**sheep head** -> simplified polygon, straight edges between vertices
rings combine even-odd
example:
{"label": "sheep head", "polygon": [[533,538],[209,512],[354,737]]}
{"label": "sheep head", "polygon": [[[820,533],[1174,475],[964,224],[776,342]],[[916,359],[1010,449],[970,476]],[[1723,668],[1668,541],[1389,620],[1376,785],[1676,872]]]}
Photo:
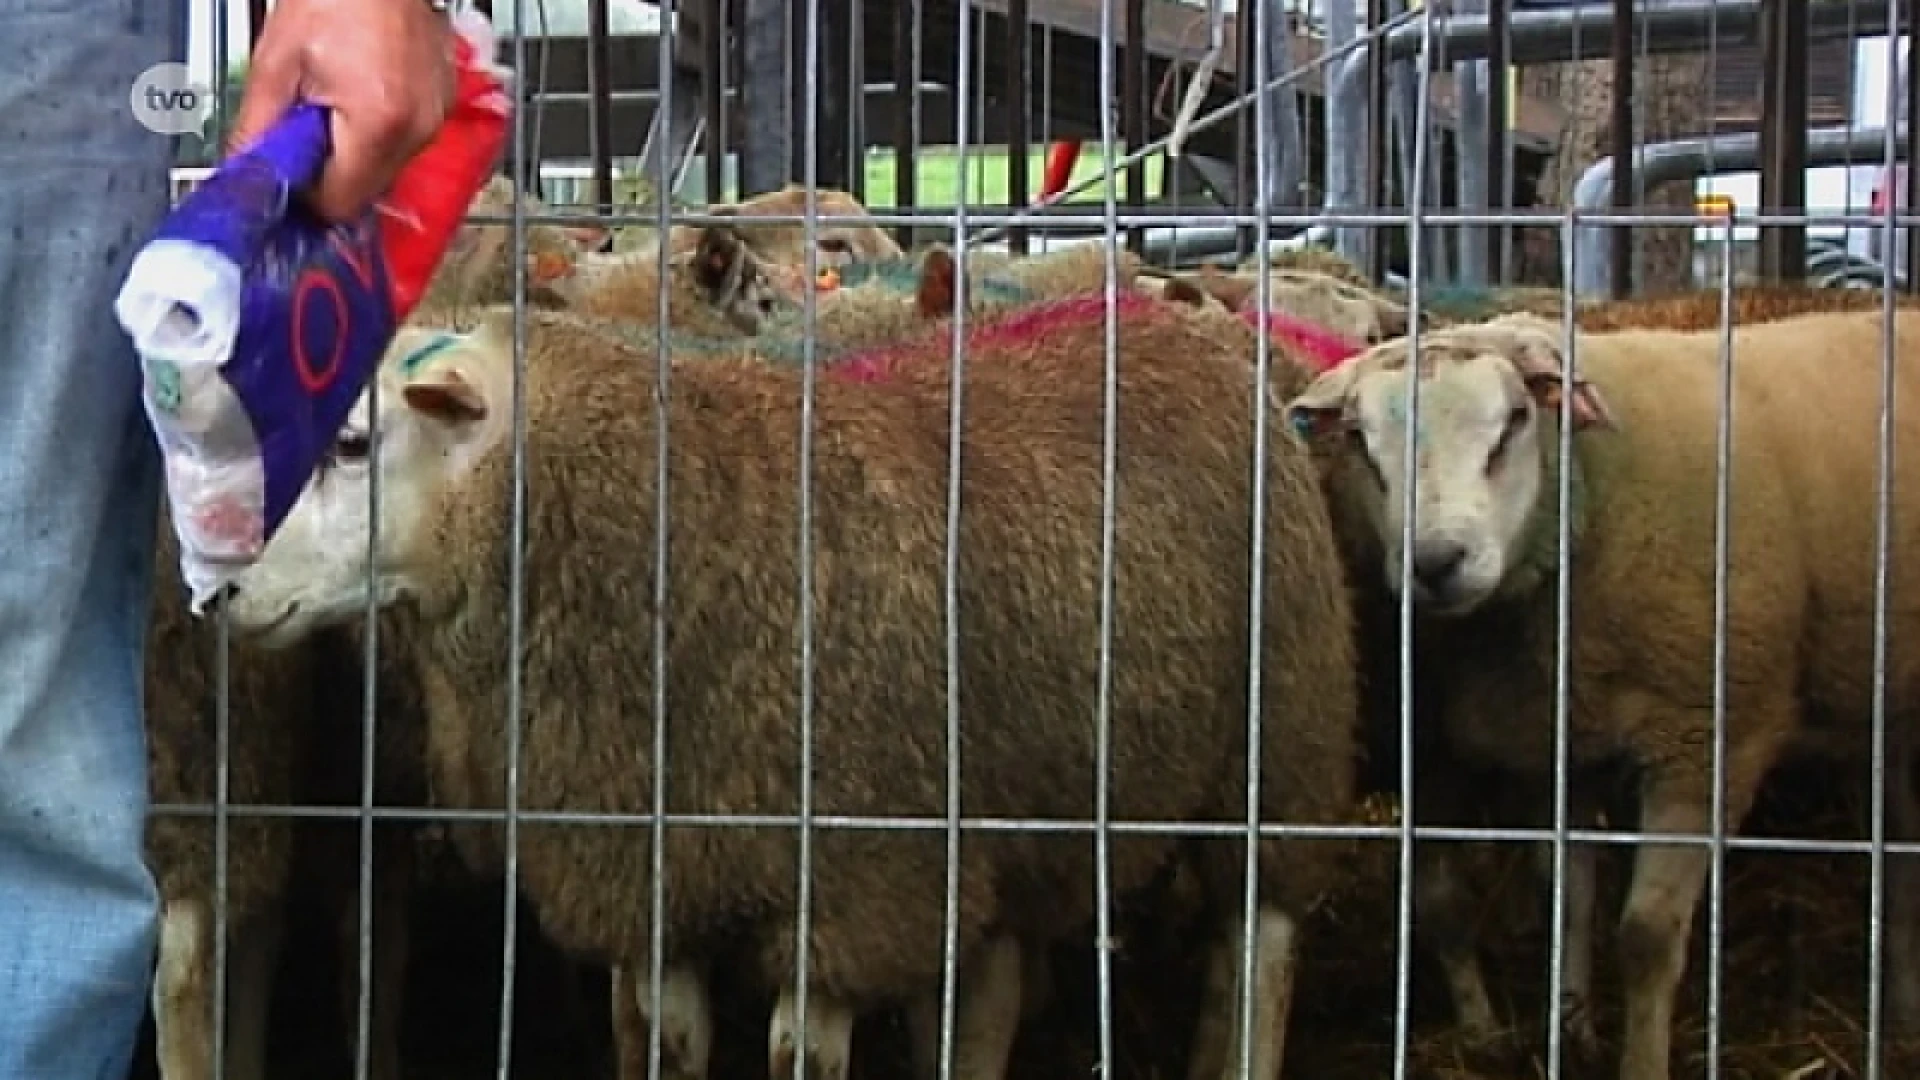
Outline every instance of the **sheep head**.
{"label": "sheep head", "polygon": [[792,299],[769,274],[767,265],[746,245],[737,229],[728,225],[709,225],[702,228],[693,251],[674,260],[688,275],[707,301],[741,332],[750,335],[758,333],[763,320]]}
{"label": "sheep head", "polygon": [[[284,648],[328,627],[354,622],[365,615],[370,584],[381,607],[413,592],[422,571],[446,554],[436,548],[432,509],[441,493],[511,435],[512,350],[510,313],[488,318],[468,334],[408,326],[398,333],[378,374],[377,418],[372,395],[363,393],[280,529],[223,604],[236,631],[270,648]],[[379,476],[377,551],[368,550],[373,507],[370,490],[376,469]]]}
{"label": "sheep head", "polygon": [[[897,258],[903,253],[887,231],[875,225],[867,208],[846,191],[822,187],[816,191],[814,244],[817,265],[822,269],[843,267],[850,262]],[[735,218],[756,255],[769,262],[792,268],[804,267],[807,240],[805,224],[752,220],[778,216],[799,216],[804,213],[806,198],[804,185],[790,184],[781,189],[756,195],[739,203],[711,206],[707,213]],[[698,242],[697,229],[687,226],[676,226],[669,247],[678,253],[689,249]]]}
{"label": "sheep head", "polygon": [[[1495,594],[1514,567],[1528,558],[1538,501],[1553,496],[1550,453],[1558,448],[1551,420],[1559,416],[1563,394],[1576,430],[1614,428],[1614,419],[1597,387],[1565,378],[1560,327],[1535,315],[1511,315],[1480,323],[1422,333],[1415,371],[1420,384],[1415,428],[1415,520],[1410,531],[1405,520],[1408,395],[1412,343],[1405,338],[1382,343],[1315,379],[1287,408],[1288,422],[1322,455],[1338,457],[1359,469],[1337,473],[1340,498],[1360,508],[1385,560],[1385,579],[1397,593],[1410,587],[1417,602],[1432,614],[1457,615],[1473,611]],[[1402,551],[1412,544],[1413,582],[1402,581]]]}

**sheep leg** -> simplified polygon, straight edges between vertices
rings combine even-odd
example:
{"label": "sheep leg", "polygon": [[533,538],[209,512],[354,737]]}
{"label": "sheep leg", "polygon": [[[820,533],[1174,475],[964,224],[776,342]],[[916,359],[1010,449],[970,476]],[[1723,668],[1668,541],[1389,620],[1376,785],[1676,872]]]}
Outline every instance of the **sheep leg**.
{"label": "sheep leg", "polygon": [[268,1074],[269,1006],[281,952],[284,925],[282,912],[277,906],[272,906],[237,923],[230,944],[230,969],[226,999],[229,1015],[225,1075],[231,1080],[263,1080]]}
{"label": "sheep leg", "polygon": [[[211,906],[204,898],[169,897],[163,905],[158,960],[152,992],[156,1031],[156,1058],[164,1080],[210,1080],[215,1073],[214,967],[215,943]],[[267,1005],[278,956],[280,925],[277,913],[246,920],[232,937],[233,971],[226,999],[230,1006],[226,1074],[236,1080],[257,1080],[265,1074]]]}
{"label": "sheep leg", "polygon": [[[1597,851],[1591,846],[1568,842],[1565,863],[1562,961],[1558,988],[1562,1002],[1562,1031],[1571,1049],[1580,1054],[1591,1054],[1598,1050],[1599,1042],[1591,1008],[1592,947],[1597,881]],[[1535,846],[1536,868],[1550,889],[1553,881],[1552,848],[1550,843]]]}
{"label": "sheep leg", "polygon": [[793,1076],[795,1057],[804,1048],[804,1080],[847,1080],[850,1068],[852,1033],[856,1014],[849,1004],[817,989],[808,991],[806,1030],[799,1030],[797,1009],[798,999],[793,988],[782,989],[774,1009],[769,1032],[769,1080],[790,1080]]}
{"label": "sheep leg", "polygon": [[[1004,1075],[1021,1018],[1026,1015],[1024,992],[1026,961],[1041,950],[1023,949],[1016,939],[1000,935],[986,943],[978,956],[963,969],[955,992],[953,1080],[1000,1080]],[[916,1076],[921,1080],[938,1080],[940,1069],[940,1034],[941,994],[937,987],[914,1004],[908,1015]]]}
{"label": "sheep leg", "polygon": [[[1282,1066],[1297,954],[1297,923],[1293,916],[1274,907],[1262,907],[1255,916],[1251,946],[1254,952],[1253,1021],[1248,1080],[1278,1080]],[[1239,1080],[1239,1049],[1243,1037],[1241,1001],[1240,963],[1247,942],[1242,917],[1232,916],[1228,931],[1217,938],[1210,958],[1206,997],[1189,1067],[1189,1080]]]}
{"label": "sheep leg", "polygon": [[[664,964],[660,1001],[661,1075],[664,1080],[706,1080],[714,1029],[707,989],[702,973],[687,964]],[[618,1080],[644,1080],[649,1076],[651,981],[645,970],[616,964],[611,968],[612,1024]]]}
{"label": "sheep leg", "polygon": [[1446,842],[1429,842],[1417,850],[1414,901],[1418,924],[1449,988],[1457,1026],[1468,1043],[1488,1047],[1502,1040],[1506,1034],[1492,1005],[1477,952],[1479,902],[1465,880],[1465,865],[1459,845]]}
{"label": "sheep leg", "polygon": [[[1619,926],[1617,945],[1625,1009],[1620,1080],[1668,1080],[1674,1003],[1684,968],[1694,915],[1706,883],[1711,856],[1703,846],[1654,844],[1638,850]],[[1695,767],[1650,771],[1642,791],[1642,832],[1653,834],[1670,832],[1704,834],[1710,830],[1710,777]],[[1748,745],[1729,753],[1725,782],[1726,819],[1729,830],[1738,826],[1750,806],[1766,763],[1772,761],[1777,744]],[[1780,724],[1774,728],[1791,731],[1791,725]]]}
{"label": "sheep leg", "polygon": [[214,1031],[212,1001],[213,929],[207,903],[198,899],[168,897],[163,905],[159,937],[158,961],[152,993],[156,1032],[156,1057],[163,1080],[206,1080],[214,1075]]}
{"label": "sheep leg", "polygon": [[1020,984],[1021,1019],[1032,1019],[1052,1003],[1055,991],[1054,975],[1050,951],[1043,947],[1022,949],[1022,968]]}
{"label": "sheep leg", "polygon": [[[399,1080],[403,1075],[400,1047],[401,1016],[409,953],[408,903],[412,892],[414,839],[407,830],[389,827],[375,834],[372,910],[372,985],[366,988],[370,998],[368,1065],[371,1080]],[[344,905],[339,925],[343,1030],[357,1053],[359,992],[359,906],[357,902]]]}
{"label": "sheep leg", "polygon": [[[1894,1036],[1903,1039],[1920,1039],[1920,856],[1888,855],[1886,879],[1887,962],[1883,966],[1886,976],[1890,1023]],[[1887,757],[1891,766],[1886,787],[1889,831],[1897,842],[1920,839],[1920,762],[1916,762],[1912,731],[1917,717],[1894,717],[1889,726]]]}

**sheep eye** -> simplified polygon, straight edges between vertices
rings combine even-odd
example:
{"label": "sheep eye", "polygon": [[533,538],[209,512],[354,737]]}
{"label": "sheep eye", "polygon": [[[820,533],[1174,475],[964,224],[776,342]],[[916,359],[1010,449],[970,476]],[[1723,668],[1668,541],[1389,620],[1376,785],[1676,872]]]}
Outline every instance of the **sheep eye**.
{"label": "sheep eye", "polygon": [[366,459],[371,450],[371,439],[366,433],[344,432],[335,441],[332,454],[336,460],[342,462],[361,461]]}
{"label": "sheep eye", "polygon": [[1509,414],[1499,437],[1488,456],[1488,469],[1498,465],[1510,445],[1511,441],[1525,425],[1531,413],[1523,403],[1515,407]]}
{"label": "sheep eye", "polygon": [[1352,424],[1344,431],[1349,448],[1366,467],[1369,474],[1379,489],[1384,492],[1387,486],[1384,474],[1369,448],[1364,431],[1358,424]]}
{"label": "sheep eye", "polygon": [[851,250],[851,244],[846,238],[837,236],[827,236],[819,238],[818,247],[823,252],[837,254],[848,254]]}

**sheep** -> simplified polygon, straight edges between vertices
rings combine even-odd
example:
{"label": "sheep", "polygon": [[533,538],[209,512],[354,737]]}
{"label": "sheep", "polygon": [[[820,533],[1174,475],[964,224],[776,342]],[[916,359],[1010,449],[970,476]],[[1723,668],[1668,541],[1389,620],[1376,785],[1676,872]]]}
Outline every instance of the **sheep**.
{"label": "sheep", "polygon": [[[1369,276],[1351,261],[1331,249],[1314,245],[1269,251],[1264,263],[1268,268],[1312,272],[1326,275],[1359,286],[1368,287],[1372,284]],[[1239,273],[1258,272],[1262,265],[1262,258],[1256,253],[1242,262],[1239,268]]]}
{"label": "sheep", "polygon": [[[328,632],[288,651],[270,651],[233,639],[229,653],[229,802],[235,805],[358,804],[362,742],[332,734],[353,730],[362,707],[359,656],[340,632]],[[280,950],[283,907],[291,895],[296,870],[316,876],[341,917],[343,967],[355,971],[357,837],[344,837],[347,825],[247,815],[229,818],[227,901],[230,950],[226,1073],[237,1080],[258,1080],[266,1074],[267,1007]],[[210,1080],[214,1075],[215,826],[213,817],[156,815],[149,820],[146,847],[162,900],[159,955],[153,997],[160,1069],[165,1080]],[[216,795],[218,627],[191,617],[182,588],[157,587],[146,637],[145,673],[150,787],[156,803],[213,803]],[[399,989],[406,962],[405,910],[410,872],[410,829],[385,823],[375,835],[374,927],[377,938],[370,1065],[376,1080],[399,1080]],[[384,804],[419,805],[424,799],[419,725],[383,677],[377,722],[376,797]],[[156,555],[157,581],[176,573],[177,542],[163,510]],[[345,1031],[352,1038],[356,980],[346,978]]]}
{"label": "sheep", "polygon": [[[1098,610],[1103,304],[1078,303],[1036,338],[1008,343],[978,329],[968,368],[962,566],[960,605],[969,746],[963,795],[968,814],[1087,817],[1093,802],[1087,706]],[[1126,348],[1153,362],[1120,364],[1120,507],[1113,817],[1239,821],[1231,778],[1244,769],[1251,436],[1247,366],[1237,344],[1141,296],[1123,305]],[[498,318],[414,369],[382,372],[382,553],[364,566],[366,459],[337,458],[291,514],[274,547],[225,605],[236,626],[273,644],[352,618],[367,570],[412,626],[395,634],[427,684],[430,741],[467,749],[435,758],[435,788],[460,805],[497,802],[503,596],[495,585],[505,560],[507,323]],[[649,785],[650,654],[654,445],[651,358],[537,314],[526,387],[530,514],[526,686],[530,708],[521,760],[523,807],[646,811]],[[817,813],[940,813],[945,800],[941,597],[947,464],[945,343],[937,336],[816,383],[819,747],[814,756]],[[798,374],[761,361],[675,363],[670,396],[674,549],[668,698],[692,715],[668,731],[671,811],[786,812],[798,768],[791,630],[798,570],[789,537],[797,488]],[[1348,604],[1323,502],[1299,445],[1276,425],[1268,451],[1262,818],[1300,822],[1336,821],[1352,807],[1354,692]],[[935,834],[853,830],[816,838],[808,1055],[823,1074],[843,1075],[854,1010],[938,992],[945,846]],[[1090,918],[1090,854],[1077,838],[988,834],[963,844],[959,938],[967,999],[961,1072],[997,1077],[1008,1049],[1021,946]],[[787,987],[793,968],[793,843],[787,832],[699,829],[669,836],[668,970],[698,984],[698,960],[725,941],[741,943],[763,986]],[[522,880],[545,927],[561,945],[643,970],[648,940],[647,831],[528,826],[523,827]],[[1279,1068],[1298,918],[1340,875],[1342,845],[1273,839],[1262,850],[1255,1071],[1271,1079]],[[1238,842],[1130,834],[1113,842],[1115,890],[1139,887],[1177,848],[1202,852],[1223,930],[1211,961],[1212,1019],[1196,1049],[1194,1077],[1228,1070],[1243,850]],[[771,1069],[797,1044],[784,992],[768,1036]],[[847,666],[852,658],[889,664],[881,678]],[[671,1061],[674,1075],[700,1075],[705,1062]],[[348,422],[349,439],[369,430],[364,409]]]}
{"label": "sheep", "polygon": [[[1700,289],[1593,305],[1576,311],[1576,321],[1582,330],[1630,329],[1639,327],[1706,330],[1719,327],[1724,319],[1721,289]],[[1825,288],[1803,284],[1770,283],[1740,286],[1731,290],[1731,322],[1736,325],[1773,322],[1799,314],[1821,312],[1882,311],[1883,298],[1877,290]],[[1896,293],[1895,308],[1910,308],[1920,301],[1910,294]]]}
{"label": "sheep", "polygon": [[[765,358],[797,364],[804,360],[804,346],[811,339],[817,362],[830,363],[861,349],[889,346],[932,329],[950,327],[957,293],[957,263],[950,249],[938,244],[911,258],[846,264],[836,286],[818,296],[811,325],[801,304],[791,305],[765,322],[753,342],[754,351]],[[1098,247],[1084,246],[1001,264],[969,254],[966,299],[969,320],[1068,297],[1105,292],[1105,259]],[[1118,254],[1118,288],[1130,292],[1140,260],[1129,253]]]}
{"label": "sheep", "polygon": [[[816,263],[822,267],[838,267],[851,262],[895,259],[903,256],[900,247],[885,230],[873,224],[868,209],[848,192],[823,187],[815,193],[817,218],[815,229]],[[753,222],[754,217],[799,216],[805,213],[806,186],[790,183],[781,189],[757,195],[737,203],[712,206],[707,212],[737,217],[747,243],[762,261],[795,269],[804,266],[807,242],[805,222]],[[701,226],[675,225],[669,232],[667,249],[675,255],[688,253],[699,247]]]}
{"label": "sheep", "polygon": [[[1716,329],[1728,314],[1735,326],[1765,323],[1809,312],[1880,310],[1879,293],[1785,284],[1734,287],[1724,313],[1721,291],[1706,289],[1613,302],[1586,303],[1576,308],[1575,323],[1584,331],[1634,328],[1692,330]],[[1485,1044],[1503,1039],[1471,941],[1480,919],[1479,898],[1460,878],[1461,868],[1456,861],[1438,858],[1418,876],[1423,930],[1432,940],[1451,992],[1460,1028],[1470,1041]],[[1592,919],[1598,850],[1579,845],[1568,850],[1566,928],[1560,990],[1565,1006],[1562,1020],[1568,1044],[1576,1053],[1594,1053],[1598,1047],[1590,1006]],[[1422,744],[1419,819],[1427,823],[1468,824],[1478,815],[1519,816],[1534,824],[1545,824],[1543,802],[1516,796],[1504,814],[1487,804],[1486,793],[1499,790],[1449,759],[1441,748]],[[1558,320],[1561,294],[1553,289],[1504,289],[1491,293],[1437,292],[1440,308],[1457,314],[1462,296],[1475,296]],[[1398,610],[1374,631],[1376,646],[1362,650],[1371,661],[1392,666],[1398,663]],[[1369,742],[1397,744],[1398,708],[1392,705]],[[1602,808],[1577,797],[1568,820],[1577,828],[1594,823]],[[1550,846],[1538,845],[1535,867],[1544,878],[1551,874]],[[1895,306],[1910,307],[1912,299],[1899,295]],[[1797,738],[1796,748],[1807,746],[1807,738]]]}
{"label": "sheep", "polygon": [[[1574,311],[1576,325],[1584,331],[1637,328],[1708,329],[1721,325],[1723,318],[1722,289],[1701,288],[1607,302],[1576,297]],[[1562,318],[1566,295],[1561,289],[1540,287],[1507,287],[1495,289],[1437,288],[1423,289],[1421,310],[1425,326],[1439,327],[1480,322],[1502,314],[1529,313],[1556,320]],[[1882,294],[1872,290],[1821,288],[1802,283],[1765,283],[1732,287],[1731,322],[1736,325],[1775,321],[1795,314],[1828,311],[1880,310]],[[1896,296],[1896,306],[1907,307],[1916,301],[1902,293]]]}
{"label": "sheep", "polygon": [[[1406,307],[1364,285],[1321,270],[1277,268],[1269,271],[1269,309],[1306,319],[1350,337],[1372,342],[1405,334],[1409,321]],[[1258,281],[1256,273],[1228,273],[1205,266],[1200,271],[1172,279],[1218,301],[1232,311],[1243,312],[1256,310]]]}
{"label": "sheep", "polygon": [[654,253],[632,253],[583,265],[564,283],[565,308],[587,314],[628,319],[647,326],[657,326],[662,270],[666,269],[669,328],[676,332],[719,339],[734,339],[759,333],[762,322],[793,302],[769,277],[766,262],[744,243],[739,230],[729,225],[703,226],[691,251],[673,253],[663,261]]}
{"label": "sheep", "polygon": [[[468,222],[458,230],[442,258],[419,305],[427,308],[511,302],[513,286],[507,271],[512,241],[510,225]],[[564,280],[573,274],[589,252],[604,240],[605,230],[597,227],[563,227],[530,223],[525,226],[526,246],[527,302],[535,306],[556,307],[564,305]],[[507,214],[514,200],[510,178],[495,176],[475,196],[469,212]],[[519,199],[529,213],[546,210],[538,200],[524,193]]]}
{"label": "sheep", "polygon": [[[1560,404],[1564,394],[1574,427],[1570,760],[1587,792],[1589,771],[1622,758],[1639,771],[1642,830],[1707,832],[1711,794],[1715,483],[1720,331],[1629,330],[1579,333],[1579,378],[1566,376],[1559,324],[1524,314],[1422,334],[1419,345],[1421,471],[1412,581],[1401,581],[1404,393],[1412,345],[1404,339],[1380,345],[1320,377],[1287,407],[1288,420],[1316,446],[1342,530],[1365,534],[1387,589],[1410,592],[1432,639],[1435,707],[1452,751],[1538,791],[1552,773],[1553,725],[1504,723],[1510,717],[1551,715],[1555,640]],[[1861,419],[1878,412],[1882,328],[1876,312],[1812,314],[1736,328],[1728,611],[1725,805],[1728,829],[1737,829],[1766,773],[1804,726],[1868,712],[1878,431]],[[1638,851],[1616,941],[1626,1008],[1621,1080],[1666,1080],[1673,1001],[1709,856],[1704,849],[1647,847]],[[1920,655],[1892,657],[1887,696],[1904,747],[1920,704]],[[1896,321],[1902,416],[1920,405],[1920,330],[1904,315]],[[1916,828],[1911,753],[1899,752],[1892,790],[1896,829]],[[1920,544],[1912,497],[1896,494],[1893,551]],[[1896,626],[1920,628],[1920,603],[1895,584],[1890,617]],[[1911,970],[1913,918],[1894,918],[1896,970]],[[1895,979],[1896,1014],[1913,1015],[1912,977]],[[1920,467],[1920,445],[1904,430],[1899,467]],[[1909,908],[1914,890],[1896,882],[1891,891]]]}

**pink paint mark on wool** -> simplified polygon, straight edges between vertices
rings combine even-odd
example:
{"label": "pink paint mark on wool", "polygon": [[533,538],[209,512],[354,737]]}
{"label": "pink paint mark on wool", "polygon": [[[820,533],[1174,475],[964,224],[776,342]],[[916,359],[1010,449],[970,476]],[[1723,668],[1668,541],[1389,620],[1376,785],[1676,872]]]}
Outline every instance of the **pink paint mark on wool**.
{"label": "pink paint mark on wool", "polygon": [[[1265,320],[1267,333],[1283,339],[1298,350],[1300,356],[1319,374],[1331,370],[1365,350],[1365,344],[1316,323],[1280,312],[1269,311]],[[1260,313],[1252,306],[1239,312],[1248,325],[1258,327],[1261,322]]]}
{"label": "pink paint mark on wool", "polygon": [[[1062,330],[1104,320],[1107,309],[1105,296],[1098,292],[1023,308],[1005,316],[978,323],[966,333],[965,344],[969,351],[982,348],[1031,346]],[[944,329],[912,341],[865,350],[849,355],[828,369],[834,376],[857,382],[882,382],[912,357],[930,355],[930,346],[939,345],[939,357],[943,362],[949,353],[950,333]],[[1153,301],[1139,293],[1122,292],[1115,300],[1116,317],[1121,319],[1153,307]]]}

